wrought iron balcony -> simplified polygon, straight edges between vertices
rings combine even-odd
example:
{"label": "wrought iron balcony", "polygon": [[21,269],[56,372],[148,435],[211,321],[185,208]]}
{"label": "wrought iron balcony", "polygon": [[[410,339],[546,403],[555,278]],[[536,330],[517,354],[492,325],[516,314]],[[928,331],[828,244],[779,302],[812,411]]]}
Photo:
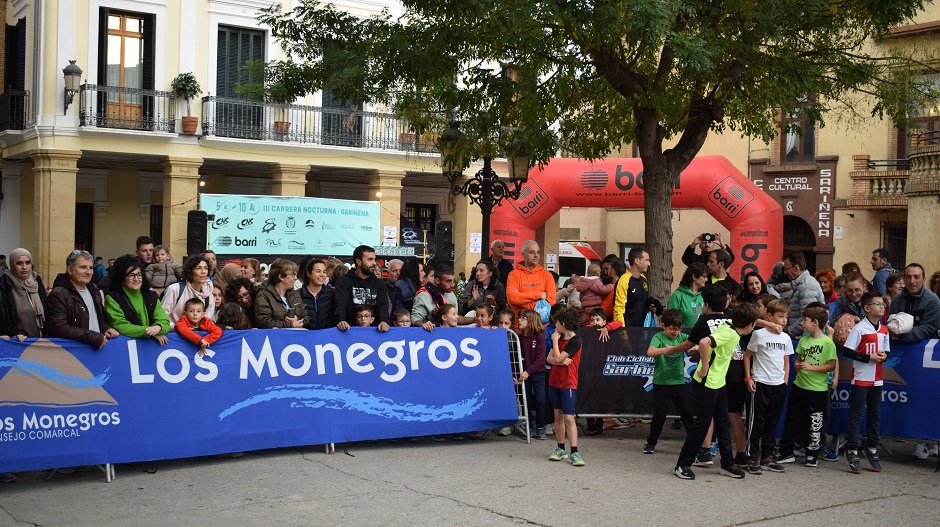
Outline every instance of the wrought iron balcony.
{"label": "wrought iron balcony", "polygon": [[873,160],[867,155],[853,155],[854,170],[849,175],[852,180],[852,194],[845,204],[848,208],[877,210],[892,209],[907,209],[907,200],[904,191],[910,177],[910,162],[906,159]]}
{"label": "wrought iron balcony", "polygon": [[387,113],[366,112],[337,108],[325,108],[305,105],[260,103],[237,98],[209,96],[202,98],[203,134],[209,136],[320,145],[418,152],[437,152],[436,138],[428,134],[418,134],[413,132],[408,121]]}
{"label": "wrought iron balcony", "polygon": [[176,93],[164,91],[86,84],[80,87],[80,125],[84,127],[94,127],[149,131],[176,132]]}
{"label": "wrought iron balcony", "polygon": [[31,120],[30,97],[29,91],[23,90],[8,90],[0,95],[0,131],[11,130],[23,130],[28,122]]}

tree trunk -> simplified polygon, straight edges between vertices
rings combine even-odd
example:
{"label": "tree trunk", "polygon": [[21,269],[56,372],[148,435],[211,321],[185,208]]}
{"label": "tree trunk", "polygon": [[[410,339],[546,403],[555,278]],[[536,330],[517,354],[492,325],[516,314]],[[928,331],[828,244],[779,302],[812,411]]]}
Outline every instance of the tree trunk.
{"label": "tree trunk", "polygon": [[645,241],[651,263],[647,276],[650,288],[649,293],[665,305],[672,291],[673,277],[673,233],[671,209],[671,202],[674,184],[679,172],[671,168],[669,163],[661,158],[643,168],[644,188]]}

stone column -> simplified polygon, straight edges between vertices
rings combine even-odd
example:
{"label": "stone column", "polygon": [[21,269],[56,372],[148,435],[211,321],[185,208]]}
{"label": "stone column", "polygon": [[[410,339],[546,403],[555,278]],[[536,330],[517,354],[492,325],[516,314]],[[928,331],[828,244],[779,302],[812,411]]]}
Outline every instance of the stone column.
{"label": "stone column", "polygon": [[[558,273],[557,255],[559,251],[559,245],[561,224],[560,219],[561,211],[558,211],[542,226],[536,230],[536,240],[539,244],[541,251],[540,265],[547,270],[553,270]],[[547,263],[547,254],[556,254],[556,264],[551,269]],[[521,255],[521,246],[518,253]],[[521,260],[521,256],[516,259]]]}
{"label": "stone column", "polygon": [[306,176],[310,169],[310,165],[298,165],[278,163],[272,163],[269,165],[272,176],[272,195],[277,196],[289,196],[302,197],[306,196],[306,189],[307,181]]}
{"label": "stone column", "polygon": [[34,186],[34,244],[30,249],[34,259],[34,268],[50,286],[56,274],[64,271],[66,258],[75,247],[76,175],[78,170],[77,163],[81,156],[81,151],[55,150],[39,150],[32,153]]}
{"label": "stone column", "polygon": [[911,163],[910,178],[904,190],[908,200],[907,245],[907,263],[920,263],[924,268],[928,279],[933,271],[940,269],[940,253],[937,249],[940,244],[940,165],[940,145],[913,147],[910,157]]}
{"label": "stone column", "polygon": [[187,231],[188,211],[197,209],[198,203],[197,197],[199,190],[199,169],[204,161],[199,158],[187,158],[166,156],[162,159],[163,175],[163,194],[164,218],[162,233],[163,242],[170,247],[170,250],[176,261],[181,262],[187,254]]}
{"label": "stone column", "polygon": [[2,180],[3,202],[0,208],[0,224],[2,228],[0,232],[0,246],[8,255],[10,249],[24,246],[21,242],[21,207],[22,199],[21,192],[23,163],[0,163],[0,172],[2,172]]}
{"label": "stone column", "polygon": [[401,194],[402,190],[402,182],[406,174],[402,171],[378,170],[368,175],[369,193],[369,200],[380,201],[380,229],[376,236],[377,244],[381,245],[385,226],[394,226],[397,232],[395,245],[399,245],[400,227],[400,221],[402,210]]}

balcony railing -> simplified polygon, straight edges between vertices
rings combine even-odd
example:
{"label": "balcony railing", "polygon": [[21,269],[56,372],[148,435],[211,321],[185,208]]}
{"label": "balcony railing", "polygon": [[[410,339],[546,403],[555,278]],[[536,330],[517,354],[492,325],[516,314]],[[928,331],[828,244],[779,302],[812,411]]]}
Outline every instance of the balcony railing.
{"label": "balcony railing", "polygon": [[428,134],[415,134],[407,121],[392,114],[356,111],[302,105],[259,103],[237,98],[210,96],[202,98],[203,135],[211,136],[307,144],[419,152],[437,152],[436,138]]}
{"label": "balcony railing", "polygon": [[23,90],[8,90],[0,95],[0,131],[11,130],[23,130],[28,122],[31,120],[30,109],[30,95],[29,91]]}
{"label": "balcony railing", "polygon": [[177,103],[175,93],[163,91],[85,84],[80,87],[80,126],[148,131],[175,132],[176,112]]}
{"label": "balcony railing", "polygon": [[847,206],[851,208],[866,209],[905,209],[907,205],[907,198],[904,193],[905,188],[910,177],[910,162],[906,159],[871,160],[869,155],[855,155],[853,159],[855,170],[849,173],[852,183],[852,195],[847,201]]}

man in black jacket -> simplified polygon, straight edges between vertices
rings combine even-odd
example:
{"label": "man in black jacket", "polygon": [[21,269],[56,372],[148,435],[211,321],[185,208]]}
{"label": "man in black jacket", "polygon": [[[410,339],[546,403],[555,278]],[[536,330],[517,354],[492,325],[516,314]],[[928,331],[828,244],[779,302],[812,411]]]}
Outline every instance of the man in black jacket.
{"label": "man in black jacket", "polygon": [[[691,244],[685,249],[681,261],[687,266],[691,266],[694,262],[708,263],[710,252],[717,250],[723,249],[731,255],[731,261],[728,265],[729,267],[734,258],[733,252],[728,244],[723,244],[721,238],[720,233],[714,233],[714,241],[705,241],[704,234],[695,238]],[[695,253],[696,246],[701,249],[700,255]]]}
{"label": "man in black jacket", "polygon": [[89,252],[76,250],[69,254],[67,261],[67,272],[57,276],[47,302],[46,317],[49,336],[68,339],[86,343],[100,349],[106,345],[109,338],[118,337],[118,332],[109,326],[105,319],[101,295],[97,287],[92,282],[94,258]]}
{"label": "man in black jacket", "polygon": [[363,305],[368,306],[372,309],[374,315],[373,324],[382,332],[389,330],[387,306],[387,286],[384,281],[375,276],[376,257],[374,248],[364,245],[356,247],[353,255],[355,267],[337,281],[334,287],[334,311],[337,322],[337,328],[344,331],[350,327],[356,325],[356,308]]}

